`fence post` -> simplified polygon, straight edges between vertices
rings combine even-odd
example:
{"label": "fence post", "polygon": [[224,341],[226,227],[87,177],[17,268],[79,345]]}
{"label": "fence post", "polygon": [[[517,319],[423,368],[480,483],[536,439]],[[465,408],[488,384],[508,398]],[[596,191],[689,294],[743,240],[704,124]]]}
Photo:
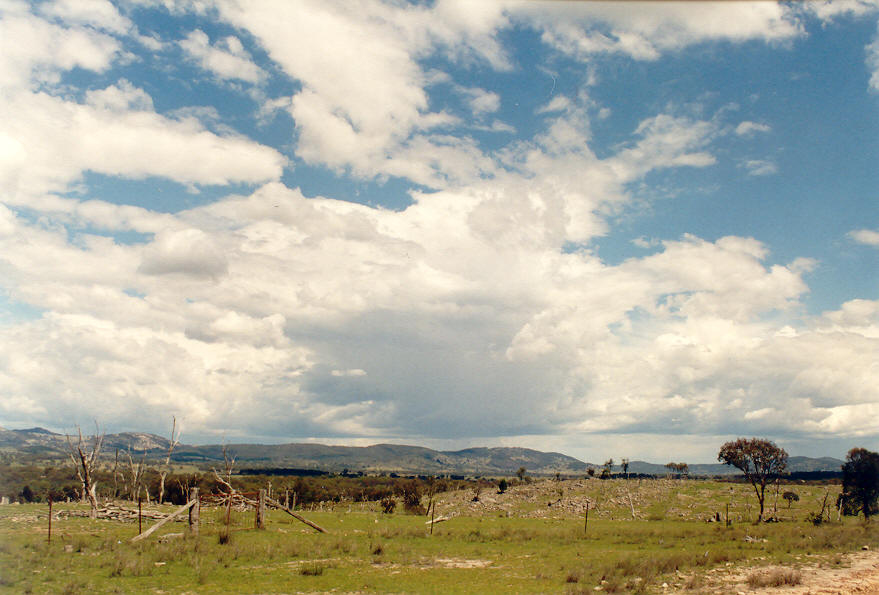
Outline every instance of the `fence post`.
{"label": "fence post", "polygon": [[51,544],[52,530],[52,518],[53,510],[52,512],[53,505],[53,501],[51,496],[49,496],[48,501],[49,512],[48,525],[48,531],[47,544]]}
{"label": "fence post", "polygon": [[588,533],[587,532],[588,524],[589,502],[587,499],[586,503],[586,507],[584,517],[584,534]]}
{"label": "fence post", "polygon": [[255,528],[259,529],[265,529],[266,496],[266,489],[259,489],[256,510]]}
{"label": "fence post", "polygon": [[138,535],[142,534],[142,507],[141,496],[142,495],[138,494]]}
{"label": "fence post", "polygon": [[197,536],[199,532],[200,508],[199,491],[197,487],[190,488],[189,500],[191,501],[195,500],[195,504],[189,509],[189,528],[191,533]]}

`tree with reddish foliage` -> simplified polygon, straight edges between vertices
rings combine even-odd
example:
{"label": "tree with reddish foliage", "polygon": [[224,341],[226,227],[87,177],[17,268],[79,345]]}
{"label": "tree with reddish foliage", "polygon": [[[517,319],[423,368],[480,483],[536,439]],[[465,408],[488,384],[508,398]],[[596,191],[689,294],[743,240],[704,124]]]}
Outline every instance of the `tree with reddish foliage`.
{"label": "tree with reddish foliage", "polygon": [[755,524],[761,522],[764,512],[765,486],[771,478],[782,473],[786,467],[788,457],[788,453],[769,440],[754,438],[749,439],[739,438],[740,439],[723,444],[718,455],[718,460],[741,470],[745,477],[753,486],[759,502],[760,509]]}

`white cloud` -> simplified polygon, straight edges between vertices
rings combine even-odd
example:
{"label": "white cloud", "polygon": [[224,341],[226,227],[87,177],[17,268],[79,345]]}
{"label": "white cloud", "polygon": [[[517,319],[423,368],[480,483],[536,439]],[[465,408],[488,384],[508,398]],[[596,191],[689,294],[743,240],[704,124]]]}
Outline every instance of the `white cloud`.
{"label": "white cloud", "polygon": [[865,47],[866,55],[866,64],[870,72],[869,87],[874,91],[879,91],[879,29],[872,42],[872,43]]}
{"label": "white cloud", "polygon": [[747,171],[749,176],[759,176],[772,175],[778,173],[778,167],[774,162],[767,160],[746,160],[744,166]]}
{"label": "white cloud", "polygon": [[[258,182],[278,178],[286,161],[277,151],[232,133],[220,135],[209,132],[195,119],[172,120],[154,112],[151,96],[124,80],[103,89],[86,91],[84,103],[53,94],[52,86],[62,72],[76,67],[100,72],[107,71],[119,52],[119,42],[88,27],[54,25],[32,14],[23,5],[11,4],[0,23],[0,86],[4,91],[4,112],[8,116],[0,121],[0,185],[8,202],[28,205],[43,193],[65,191],[87,171],[122,177],[164,176],[184,183],[225,184],[233,181]],[[75,5],[62,3],[43,6],[46,11],[78,22],[85,18]],[[110,28],[113,12],[100,2],[93,18]]]}
{"label": "white cloud", "polygon": [[20,90],[58,81],[60,72],[76,67],[99,72],[107,69],[120,48],[120,44],[112,37],[81,26],[63,27],[50,23],[31,14],[23,3],[11,2],[0,8],[0,89],[7,90]]}
{"label": "white cloud", "polygon": [[25,200],[18,198],[49,191],[63,191],[86,171],[133,178],[155,175],[186,183],[211,184],[226,184],[232,181],[256,182],[279,177],[286,160],[276,151],[240,136],[220,136],[207,131],[200,123],[192,119],[177,121],[166,118],[150,110],[151,101],[146,93],[123,82],[88,95],[86,104],[74,103],[43,93],[17,95],[6,99],[7,113],[16,115],[0,123],[0,151],[11,157],[0,164],[0,185],[9,193],[8,200]]}
{"label": "white cloud", "polygon": [[806,11],[810,12],[822,20],[827,21],[831,21],[840,16],[862,16],[879,10],[879,2],[875,0],[822,0],[819,1],[803,3],[801,8]]}
{"label": "white cloud", "polygon": [[202,30],[196,30],[189,33],[187,37],[179,42],[182,49],[197,63],[204,69],[213,73],[222,79],[238,79],[253,83],[259,82],[266,74],[254,62],[237,37],[229,36],[219,41],[216,45],[212,45],[207,35]]}
{"label": "white cloud", "polygon": [[199,277],[203,276],[215,278],[226,273],[228,266],[227,259],[220,247],[203,232],[196,229],[186,229],[159,233],[144,252],[144,259],[139,268],[140,272],[149,275],[161,275],[177,273]]}
{"label": "white cloud", "polygon": [[466,96],[470,108],[475,115],[479,116],[488,113],[499,111],[501,102],[500,96],[496,93],[487,91],[479,88],[472,88],[470,89],[462,89]]}
{"label": "white cloud", "polygon": [[[785,5],[730,3],[713,12],[691,5],[620,7],[609,5],[548,5],[545,16],[529,5],[451,2],[420,5],[220,2],[220,18],[245,30],[300,87],[291,97],[260,98],[262,117],[288,109],[296,124],[295,150],[304,161],[365,177],[400,176],[438,190],[412,193],[413,204],[398,212],[303,193],[278,182],[286,162],[281,153],[228,130],[211,106],[189,106],[159,114],[149,93],[125,80],[88,89],[76,101],[51,85],[63,71],[78,66],[106,74],[121,51],[117,40],[86,26],[51,24],[19,6],[0,26],[19,42],[29,34],[48,43],[0,54],[8,118],[0,122],[0,284],[5,294],[40,313],[0,325],[0,414],[50,426],[53,420],[97,417],[110,426],[149,429],[175,410],[193,431],[281,437],[412,437],[423,440],[553,436],[566,445],[586,432],[648,437],[661,443],[670,433],[701,449],[718,435],[764,433],[824,437],[876,435],[860,417],[876,413],[879,348],[879,301],[853,300],[818,317],[803,312],[810,260],[777,263],[760,240],[742,237],[638,240],[648,251],[613,265],[597,257],[595,239],[608,232],[611,217],[632,206],[631,185],[664,168],[711,167],[724,152],[715,143],[722,135],[767,133],[768,125],[745,120],[733,130],[709,119],[653,112],[599,154],[591,127],[603,108],[584,95],[554,98],[536,109],[544,129],[487,155],[474,139],[449,132],[474,123],[431,106],[428,85],[460,86],[448,73],[423,72],[424,59],[439,53],[465,67],[509,68],[514,64],[496,34],[532,15],[545,39],[582,58],[595,51],[622,52],[645,60],[705,40],[787,39],[799,32]],[[159,176],[189,184],[264,183],[260,188],[169,214],[95,200],[80,182],[85,171],[132,178]],[[181,43],[219,77],[260,82],[237,36],[212,44],[199,29]],[[496,92],[474,87],[465,93],[482,129],[511,130],[490,116],[502,105]],[[127,244],[99,234],[124,230],[150,234]],[[870,229],[851,232],[855,242],[879,243]],[[776,167],[768,161],[744,162],[751,174]],[[51,195],[76,188],[82,199]],[[82,56],[65,56],[63,47],[76,47]]]}
{"label": "white cloud", "polygon": [[862,244],[879,247],[879,231],[864,229],[856,230],[849,233],[849,237],[855,241]]}
{"label": "white cloud", "polygon": [[93,26],[117,34],[125,33],[132,28],[131,22],[120,14],[114,5],[107,0],[55,0],[41,5],[40,9],[43,14],[62,20],[68,24],[73,23]]}
{"label": "white cloud", "polygon": [[546,113],[562,111],[568,108],[571,104],[570,100],[566,97],[562,95],[557,95],[548,103],[538,109],[537,113]]}
{"label": "white cloud", "polygon": [[[133,425],[127,403],[136,400],[159,421],[168,409],[180,411],[192,428],[231,427],[244,434],[256,431],[263,419],[279,420],[257,431],[285,435],[384,436],[405,431],[418,436],[480,436],[583,432],[688,432],[697,427],[711,435],[742,432],[799,432],[803,426],[818,437],[867,431],[843,425],[853,407],[870,408],[876,401],[873,361],[879,349],[879,303],[862,299],[780,333],[798,315],[807,264],[768,265],[768,248],[753,239],[729,237],[711,243],[692,236],[664,243],[660,252],[609,266],[587,252],[561,254],[553,226],[563,226],[552,188],[516,179],[496,203],[497,185],[428,195],[400,213],[322,198],[308,198],[279,184],[171,216],[175,232],[160,233],[146,246],[118,246],[106,238],[68,238],[63,232],[42,230],[7,211],[0,213],[0,250],[5,282],[15,297],[56,313],[1,329],[0,360],[2,391],[27,401],[35,419],[42,409]],[[767,408],[792,412],[784,417],[749,414]]]}
{"label": "white cloud", "polygon": [[664,52],[678,50],[687,46],[711,40],[724,40],[739,42],[753,39],[769,41],[784,40],[798,35],[802,32],[790,9],[781,4],[761,2],[709,3],[694,4],[685,2],[655,4],[650,2],[638,3],[587,3],[545,2],[538,4],[522,3],[511,6],[513,13],[541,29],[544,42],[570,55],[584,59],[593,54],[619,52],[640,60],[655,60]]}
{"label": "white cloud", "polygon": [[750,136],[756,133],[763,133],[771,131],[771,127],[765,124],[749,121],[743,121],[736,127],[735,132],[738,136]]}

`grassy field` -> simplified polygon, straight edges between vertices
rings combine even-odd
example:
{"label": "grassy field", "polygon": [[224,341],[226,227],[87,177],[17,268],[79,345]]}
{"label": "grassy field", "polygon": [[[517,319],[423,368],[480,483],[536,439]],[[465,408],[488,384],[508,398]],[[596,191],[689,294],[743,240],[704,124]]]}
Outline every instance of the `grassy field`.
{"label": "grassy field", "polygon": [[[369,505],[341,503],[330,509],[303,513],[330,531],[320,535],[282,512],[270,511],[267,530],[251,530],[251,514],[239,513],[230,542],[220,544],[220,513],[205,508],[199,537],[187,535],[185,523],[169,523],[148,540],[131,545],[130,540],[137,532],[137,524],[63,517],[53,521],[53,542],[46,545],[47,507],[43,504],[0,507],[0,592],[17,593],[163,593],[272,593],[350,591],[461,593],[488,592],[593,592],[597,585],[605,592],[662,592],[661,584],[697,592],[713,572],[739,565],[797,564],[818,558],[839,563],[840,552],[879,545],[877,531],[850,517],[816,526],[801,519],[817,507],[827,488],[820,486],[796,486],[801,499],[790,508],[779,506],[783,522],[754,525],[734,519],[733,527],[697,520],[732,502],[735,513],[745,515],[747,486],[703,481],[582,481],[525,484],[505,494],[482,493],[477,503],[467,491],[440,494],[438,514],[452,517],[429,532],[425,517],[401,514],[385,515]],[[585,532],[582,515],[574,510],[588,498],[594,503]],[[161,540],[168,533],[184,533],[179,537]],[[633,521],[628,494],[637,513]]]}

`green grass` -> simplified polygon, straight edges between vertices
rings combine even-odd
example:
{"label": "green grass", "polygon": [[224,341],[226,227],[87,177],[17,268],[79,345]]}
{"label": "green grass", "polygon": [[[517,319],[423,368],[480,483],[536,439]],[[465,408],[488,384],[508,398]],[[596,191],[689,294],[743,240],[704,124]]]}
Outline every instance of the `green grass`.
{"label": "green grass", "polygon": [[[306,512],[306,516],[331,531],[322,536],[283,513],[270,511],[267,531],[246,530],[251,516],[241,513],[228,543],[220,544],[219,513],[204,510],[200,535],[159,541],[162,534],[185,532],[185,523],[170,523],[145,542],[130,544],[137,525],[73,517],[53,522],[53,544],[46,545],[46,505],[29,505],[0,507],[0,593],[154,593],[159,585],[164,592],[222,593],[232,591],[250,593],[338,591],[469,593],[480,592],[591,592],[600,584],[605,592],[659,592],[661,583],[698,589],[702,576],[710,569],[735,564],[796,564],[798,559],[815,554],[837,559],[840,551],[879,546],[877,530],[851,518],[815,527],[801,519],[757,526],[737,522],[731,527],[678,518],[673,510],[712,510],[729,498],[729,485],[686,481],[680,490],[648,497],[647,490],[661,487],[641,484],[636,509],[646,520],[632,521],[628,503],[606,509],[606,515],[591,514],[586,534],[578,515],[541,518],[529,516],[544,511],[547,502],[526,502],[506,515],[458,516],[436,526],[431,537],[423,517],[397,514],[384,515],[372,509],[339,505],[334,512]],[[613,498],[620,486],[596,481],[583,488],[596,491],[590,497]],[[454,511],[453,494],[445,494],[441,515]],[[577,498],[577,488],[565,489],[565,498]]]}

